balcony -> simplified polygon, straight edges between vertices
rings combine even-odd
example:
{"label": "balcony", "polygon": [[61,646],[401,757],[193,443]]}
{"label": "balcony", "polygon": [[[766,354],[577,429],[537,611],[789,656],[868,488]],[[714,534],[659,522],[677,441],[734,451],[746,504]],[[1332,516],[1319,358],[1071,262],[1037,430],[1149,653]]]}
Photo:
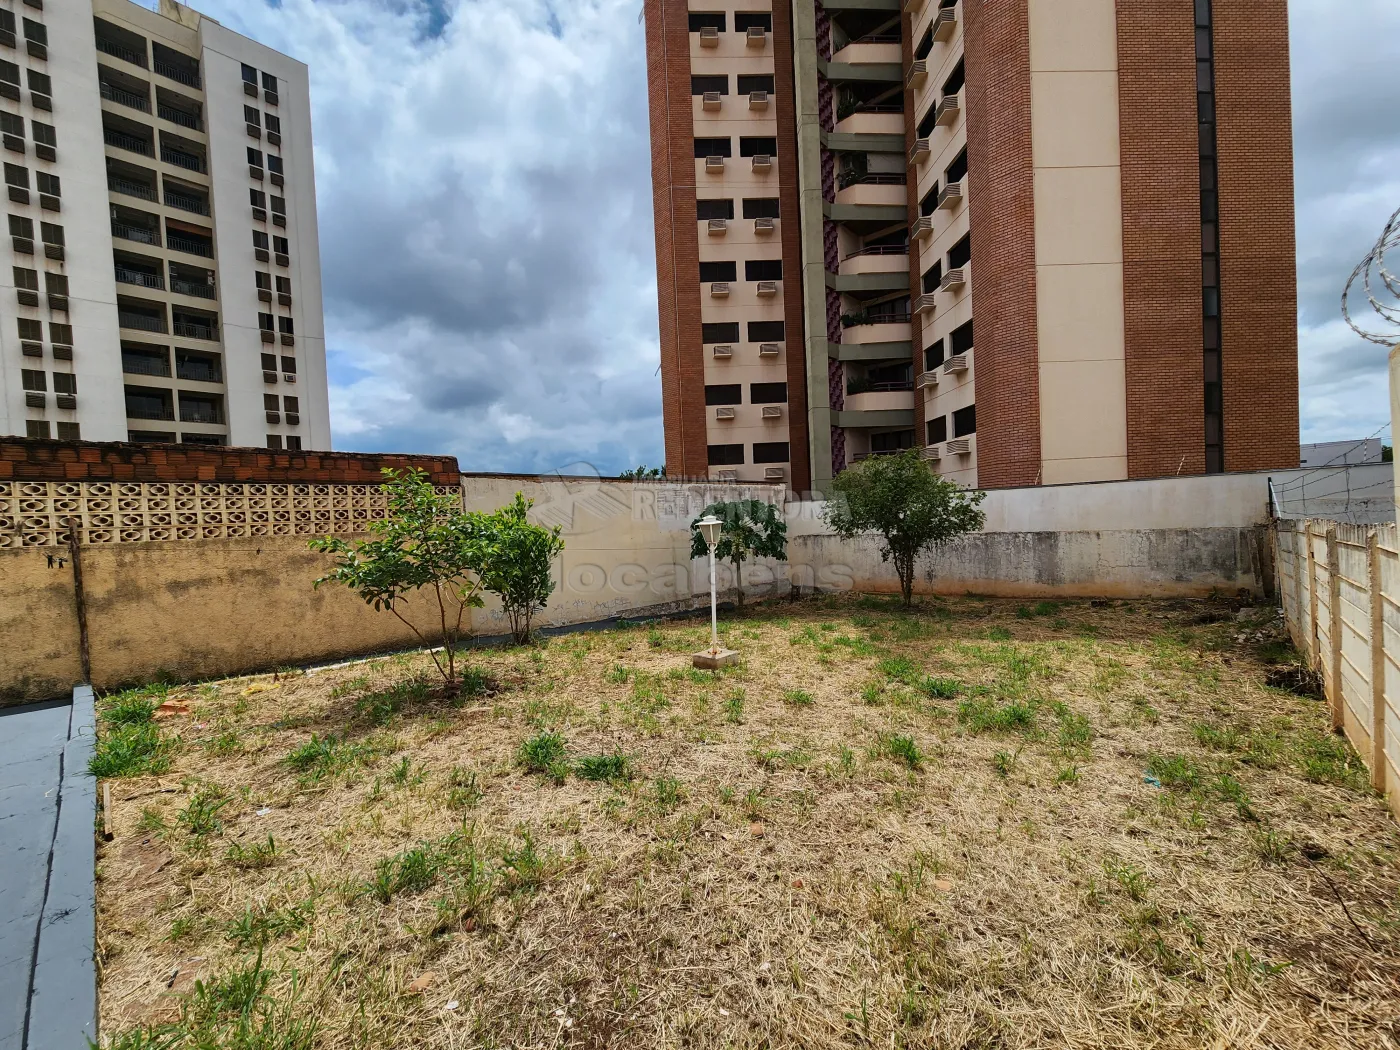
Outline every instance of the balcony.
{"label": "balcony", "polygon": [[903,171],[893,172],[871,172],[860,166],[852,166],[841,171],[838,175],[838,188],[843,189],[857,185],[898,185],[902,186],[907,184],[907,173]]}
{"label": "balcony", "polygon": [[177,313],[173,326],[173,334],[178,337],[190,338],[211,341],[217,341],[216,323],[206,319],[183,317]]}
{"label": "balcony", "polygon": [[171,250],[213,259],[212,239],[167,228],[167,246]]}
{"label": "balcony", "polygon": [[109,173],[107,179],[109,191],[153,202],[157,200],[154,184],[123,176]]}
{"label": "balcony", "polygon": [[197,131],[203,131],[204,127],[202,119],[198,114],[189,112],[183,109],[165,104],[158,104],[157,115],[162,119],[186,128]]}
{"label": "balcony", "polygon": [[112,236],[116,238],[154,246],[161,247],[160,229],[126,222],[119,219],[113,219],[111,223]]}
{"label": "balcony", "polygon": [[109,146],[149,157],[153,155],[153,145],[151,141],[141,138],[136,135],[110,127],[104,127],[104,143]]}
{"label": "balcony", "polygon": [[891,207],[906,207],[908,196],[904,178],[896,182],[858,182],[846,187],[837,189],[834,203],[840,205],[871,205]]}
{"label": "balcony", "polygon": [[903,107],[887,106],[859,108],[844,117],[834,125],[834,132],[845,134],[889,135],[903,137],[905,132]]}
{"label": "balcony", "polygon": [[181,391],[179,399],[180,421],[201,424],[219,425],[223,424],[222,399],[215,396],[191,395]]}
{"label": "balcony", "polygon": [[148,68],[146,40],[138,35],[113,24],[97,19],[95,43],[98,51],[144,69]]}
{"label": "balcony", "polygon": [[168,378],[171,374],[168,353],[163,347],[148,350],[135,347],[122,346],[122,371],[127,374],[147,375]]}
{"label": "balcony", "polygon": [[864,248],[845,257],[839,265],[839,274],[844,275],[871,273],[907,272],[909,268],[908,245],[877,245]]}
{"label": "balcony", "polygon": [[132,109],[147,113],[151,112],[151,104],[149,98],[131,90],[104,80],[99,82],[99,91],[101,98]]}
{"label": "balcony", "polygon": [[198,88],[202,87],[198,60],[155,42],[153,46],[153,58],[152,67],[157,74],[190,87]]}
{"label": "balcony", "polygon": [[130,419],[157,420],[175,420],[173,405],[169,391],[128,387],[125,392],[126,416]]}
{"label": "balcony", "polygon": [[203,157],[197,154],[171,146],[162,144],[160,159],[165,163],[202,174],[206,172],[206,165]]}
{"label": "balcony", "polygon": [[119,326],[123,328],[160,333],[165,334],[167,330],[167,326],[164,316],[146,312],[141,312],[125,309],[119,307]]}
{"label": "balcony", "polygon": [[848,388],[843,411],[856,412],[913,411],[913,384],[907,380],[901,383],[854,383]]}
{"label": "balcony", "polygon": [[117,263],[115,267],[115,279],[117,283],[127,284],[154,290],[165,290],[165,281],[161,274],[133,268]]}
{"label": "balcony", "polygon": [[223,381],[219,357],[212,355],[177,352],[177,374],[179,379],[194,382],[219,383]]}
{"label": "balcony", "polygon": [[873,64],[885,65],[902,63],[901,44],[896,34],[892,40],[887,36],[869,36],[851,42],[832,55],[831,63],[846,66],[857,66]]}
{"label": "balcony", "polygon": [[886,343],[907,343],[912,339],[911,320],[907,312],[896,314],[875,314],[865,313],[842,316],[842,344],[860,345]]}
{"label": "balcony", "polygon": [[207,200],[194,195],[172,190],[167,186],[164,193],[164,203],[170,207],[205,216],[210,215],[210,209]]}
{"label": "balcony", "polygon": [[212,271],[201,276],[185,273],[179,273],[172,269],[170,281],[170,291],[174,293],[211,300],[216,298],[216,288]]}

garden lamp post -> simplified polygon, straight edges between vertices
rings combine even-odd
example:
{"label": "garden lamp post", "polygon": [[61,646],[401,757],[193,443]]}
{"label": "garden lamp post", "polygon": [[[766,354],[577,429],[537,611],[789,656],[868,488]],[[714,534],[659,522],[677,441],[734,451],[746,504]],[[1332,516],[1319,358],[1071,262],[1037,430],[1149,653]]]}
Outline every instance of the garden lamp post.
{"label": "garden lamp post", "polygon": [[717,627],[717,603],[716,548],[720,538],[723,522],[712,514],[695,522],[708,549],[710,569],[711,611],[712,636],[710,649],[706,652],[694,654],[692,661],[694,666],[714,670],[735,664],[738,660],[738,653],[720,648]]}

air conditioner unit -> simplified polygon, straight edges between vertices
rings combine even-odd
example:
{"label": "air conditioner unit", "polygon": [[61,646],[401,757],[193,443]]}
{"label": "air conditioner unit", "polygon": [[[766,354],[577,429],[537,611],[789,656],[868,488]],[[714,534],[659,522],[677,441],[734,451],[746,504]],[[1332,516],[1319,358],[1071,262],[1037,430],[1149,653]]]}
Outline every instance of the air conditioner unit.
{"label": "air conditioner unit", "polygon": [[961,438],[948,441],[945,446],[945,451],[951,455],[966,455],[970,454],[970,443],[968,438]]}
{"label": "air conditioner unit", "polygon": [[936,387],[939,381],[939,375],[936,370],[924,371],[918,376],[917,385],[920,389],[924,389]]}
{"label": "air conditioner unit", "polygon": [[961,202],[963,195],[962,181],[947,184],[940,193],[938,201],[938,209],[951,209]]}
{"label": "air conditioner unit", "polygon": [[931,445],[923,448],[921,452],[921,458],[927,461],[938,462],[941,458],[941,453],[940,448],[936,445]]}
{"label": "air conditioner unit", "polygon": [[779,289],[778,282],[772,281],[761,281],[757,283],[757,295],[760,297],[772,297],[777,295]]}
{"label": "air conditioner unit", "polygon": [[712,236],[720,236],[727,233],[727,220],[723,219],[710,219],[708,222],[708,233]]}
{"label": "air conditioner unit", "polygon": [[736,481],[738,478],[738,471],[731,469],[722,469],[716,472],[716,479],[722,481]]}
{"label": "air conditioner unit", "polygon": [[267,330],[262,330],[260,334],[261,341],[266,344],[271,344],[275,342],[275,336],[274,332]]}
{"label": "air conditioner unit", "polygon": [[715,345],[712,352],[715,359],[730,359],[733,355],[733,350],[731,345]]}
{"label": "air conditioner unit", "polygon": [[763,406],[762,411],[762,418],[766,420],[771,419],[781,419],[783,414],[782,407],[775,405]]}
{"label": "air conditioner unit", "polygon": [[772,232],[775,230],[775,219],[771,218],[758,218],[754,220],[754,227],[755,233]]}
{"label": "air conditioner unit", "polygon": [[60,393],[56,395],[56,404],[59,409],[72,410],[77,408],[77,403],[76,396],[72,394]]}
{"label": "air conditioner unit", "polygon": [[906,80],[907,87],[915,87],[924,83],[927,77],[928,71],[928,62],[925,58],[912,61]]}
{"label": "air conditioner unit", "polygon": [[755,172],[766,172],[772,169],[772,155],[757,154],[752,157],[752,170]]}
{"label": "air conditioner unit", "polygon": [[921,215],[915,222],[912,228],[913,235],[917,238],[932,235],[935,230],[935,223],[932,215]]}
{"label": "air conditioner unit", "polygon": [[749,108],[752,110],[767,110],[769,103],[769,94],[765,91],[754,91],[749,94]]}
{"label": "air conditioner unit", "polygon": [[296,373],[286,372],[288,373],[283,373],[283,380],[288,383],[296,383]]}
{"label": "air conditioner unit", "polygon": [[731,420],[735,419],[735,408],[728,406],[716,407],[715,414],[716,420]]}
{"label": "air conditioner unit", "polygon": [[935,112],[935,125],[943,127],[947,127],[955,123],[960,107],[960,102],[957,94],[953,94],[944,97],[939,103]]}
{"label": "air conditioner unit", "polygon": [[37,307],[39,304],[38,292],[25,289],[17,289],[17,301],[20,306]]}
{"label": "air conditioner unit", "polygon": [[709,26],[703,27],[699,30],[699,42],[701,47],[717,47],[719,42],[719,31],[717,27]]}
{"label": "air conditioner unit", "polygon": [[764,468],[764,481],[782,481],[785,477],[785,469],[780,466],[770,466]]}
{"label": "air conditioner unit", "polygon": [[262,131],[259,125],[248,123],[246,126],[246,131],[249,136],[256,139],[261,139]]}
{"label": "air conditioner unit", "polygon": [[753,26],[748,28],[746,36],[746,47],[752,47],[761,48],[766,45],[767,37],[767,32],[762,26]]}
{"label": "air conditioner unit", "polygon": [[943,367],[944,372],[950,374],[960,374],[967,371],[968,365],[966,354],[958,354],[950,357],[944,362]]}
{"label": "air conditioner unit", "polygon": [[730,287],[728,283],[720,282],[710,284],[710,296],[713,298],[727,298],[730,294]]}
{"label": "air conditioner unit", "polygon": [[705,156],[705,171],[711,173],[722,173],[725,167],[725,157],[717,155]]}
{"label": "air conditioner unit", "polygon": [[42,357],[43,353],[42,342],[24,341],[21,344],[22,355],[32,357]]}
{"label": "air conditioner unit", "polygon": [[46,395],[41,392],[26,392],[25,397],[25,401],[26,407],[35,408],[44,408],[46,404]]}
{"label": "air conditioner unit", "polygon": [[265,371],[263,373],[263,378],[265,383],[276,383],[278,375],[276,371]]}
{"label": "air conditioner unit", "polygon": [[51,352],[54,359],[59,360],[71,361],[73,358],[73,349],[71,345],[67,344],[53,344],[51,347]]}
{"label": "air conditioner unit", "polygon": [[909,159],[911,163],[922,163],[930,157],[932,152],[929,138],[917,138],[909,150]]}
{"label": "air conditioner unit", "polygon": [[759,355],[761,358],[766,357],[775,357],[779,356],[780,350],[778,343],[761,343],[759,349]]}
{"label": "air conditioner unit", "polygon": [[280,423],[280,413],[275,411],[267,411],[265,414],[267,424],[276,424]]}
{"label": "air conditioner unit", "polygon": [[961,287],[966,283],[966,273],[964,268],[959,267],[948,270],[944,275],[940,286],[941,290],[949,290]]}
{"label": "air conditioner unit", "polygon": [[940,10],[934,19],[931,27],[933,38],[938,41],[946,41],[952,37],[957,25],[957,17],[955,8],[949,7]]}
{"label": "air conditioner unit", "polygon": [[702,96],[702,109],[709,111],[714,111],[721,109],[721,93],[717,91],[705,91]]}
{"label": "air conditioner unit", "polygon": [[917,313],[933,312],[936,308],[936,295],[933,293],[923,293],[917,299],[915,305],[915,309]]}

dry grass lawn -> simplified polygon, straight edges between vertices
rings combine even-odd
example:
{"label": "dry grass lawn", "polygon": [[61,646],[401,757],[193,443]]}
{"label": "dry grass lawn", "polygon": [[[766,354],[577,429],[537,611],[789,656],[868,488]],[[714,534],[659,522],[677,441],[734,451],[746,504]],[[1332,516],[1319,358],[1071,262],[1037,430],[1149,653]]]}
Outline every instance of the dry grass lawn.
{"label": "dry grass lawn", "polygon": [[[763,607],[724,625],[744,664],[717,677],[688,667],[709,632],[694,621],[645,625],[472,654],[473,694],[453,704],[435,698],[424,654],[107,698],[102,756],[113,787],[115,836],[99,853],[101,1029],[108,1045],[275,1048],[1395,1047],[1400,1039],[1400,833],[1319,700],[1265,684],[1289,659],[1271,610],[1244,624],[1224,604],[1139,602],[1022,604],[973,598],[927,602],[909,614],[885,599],[843,597]],[[174,713],[147,723],[153,702]]]}

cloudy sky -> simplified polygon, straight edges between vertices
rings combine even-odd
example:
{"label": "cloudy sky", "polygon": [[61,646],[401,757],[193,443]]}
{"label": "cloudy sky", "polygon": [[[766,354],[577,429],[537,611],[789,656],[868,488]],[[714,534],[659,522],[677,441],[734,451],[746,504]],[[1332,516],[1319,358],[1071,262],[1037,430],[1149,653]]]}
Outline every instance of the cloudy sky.
{"label": "cloudy sky", "polygon": [[[337,449],[455,452],[464,469],[533,472],[594,465],[605,473],[662,457],[643,35],[635,0],[196,0],[194,5],[225,24],[310,64],[334,439]],[[1344,280],[1400,201],[1400,5],[1391,0],[1292,0],[1303,440],[1369,435],[1388,420],[1384,350],[1355,338],[1339,319],[1338,298]]]}

